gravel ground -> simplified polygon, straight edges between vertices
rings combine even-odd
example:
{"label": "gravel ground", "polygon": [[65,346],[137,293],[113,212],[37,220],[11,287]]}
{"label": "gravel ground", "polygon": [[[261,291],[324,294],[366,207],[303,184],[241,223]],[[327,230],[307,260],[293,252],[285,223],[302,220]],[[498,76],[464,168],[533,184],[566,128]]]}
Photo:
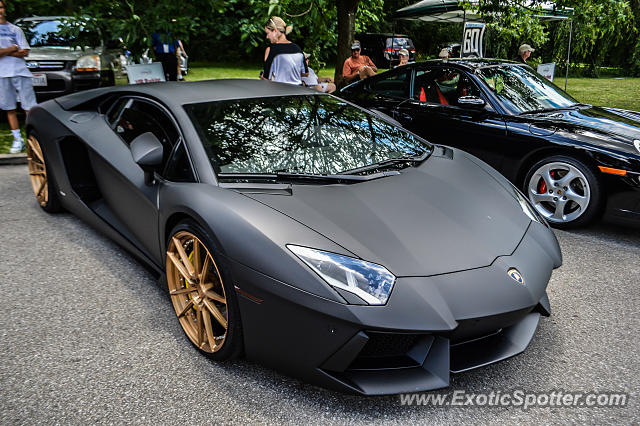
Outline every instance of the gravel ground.
{"label": "gravel ground", "polygon": [[48,215],[37,206],[27,179],[26,166],[0,166],[0,363],[0,424],[61,423],[65,424],[120,423],[203,424],[207,423],[316,424],[339,423],[531,423],[639,423],[640,415],[639,393],[640,389],[640,230],[600,224],[579,232],[556,232],[564,253],[564,265],[554,273],[549,288],[553,316],[542,320],[532,344],[523,354],[503,362],[452,377],[451,389],[443,391],[451,397],[454,389],[472,393],[522,390],[526,392],[624,392],[630,394],[627,407],[528,408],[516,407],[402,407],[398,396],[365,398],[326,391],[249,362],[215,363],[198,354],[184,337],[168,299],[149,272],[109,240],[70,214]]}

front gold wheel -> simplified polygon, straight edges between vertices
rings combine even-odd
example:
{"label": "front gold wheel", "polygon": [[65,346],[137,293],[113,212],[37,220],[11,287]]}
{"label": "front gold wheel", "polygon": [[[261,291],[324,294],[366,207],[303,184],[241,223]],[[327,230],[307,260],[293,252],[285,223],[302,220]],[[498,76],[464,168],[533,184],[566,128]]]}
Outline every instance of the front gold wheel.
{"label": "front gold wheel", "polygon": [[49,200],[49,187],[45,162],[43,153],[39,143],[35,136],[32,135],[28,137],[27,156],[29,174],[33,190],[38,201],[41,206],[46,206]]}
{"label": "front gold wheel", "polygon": [[175,232],[169,243],[166,260],[166,274],[170,296],[176,313],[181,325],[191,342],[204,352],[212,354],[218,352],[224,345],[227,338],[229,326],[229,318],[227,296],[220,271],[210,252],[202,241],[194,234],[185,230]]}

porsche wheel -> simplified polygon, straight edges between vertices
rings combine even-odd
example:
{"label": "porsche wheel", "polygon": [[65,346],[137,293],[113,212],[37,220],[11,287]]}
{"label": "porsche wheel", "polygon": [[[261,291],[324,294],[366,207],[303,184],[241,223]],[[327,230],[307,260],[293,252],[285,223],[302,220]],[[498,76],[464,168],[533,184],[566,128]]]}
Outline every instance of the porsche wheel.
{"label": "porsche wheel", "polygon": [[602,204],[602,192],[601,185],[592,169],[580,160],[565,156],[554,156],[542,160],[535,164],[529,171],[526,178],[524,191],[538,212],[553,226],[563,228],[583,226],[589,223],[599,214]]}
{"label": "porsche wheel", "polygon": [[166,255],[166,278],[171,299],[180,324],[190,341],[201,351],[218,360],[233,358],[239,355],[242,349],[242,341],[239,311],[231,281],[226,279],[226,275],[220,263],[216,261],[210,239],[194,222],[186,222],[175,227],[171,234]]}
{"label": "porsche wheel", "polygon": [[41,207],[46,211],[51,213],[60,211],[61,207],[59,202],[53,177],[48,168],[46,163],[45,156],[37,137],[35,134],[30,134],[27,139],[27,160],[30,179],[33,190],[37,200]]}

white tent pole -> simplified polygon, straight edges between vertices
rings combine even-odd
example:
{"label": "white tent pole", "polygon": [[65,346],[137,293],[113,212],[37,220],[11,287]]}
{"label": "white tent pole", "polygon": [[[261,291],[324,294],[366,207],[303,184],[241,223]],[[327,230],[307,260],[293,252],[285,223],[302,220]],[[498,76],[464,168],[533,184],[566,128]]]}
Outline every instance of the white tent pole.
{"label": "white tent pole", "polygon": [[466,9],[463,9],[463,26],[461,43],[460,48],[460,58],[462,58],[462,56],[464,45],[465,28],[466,18]]}
{"label": "white tent pole", "polygon": [[565,82],[565,86],[564,90],[566,91],[567,89],[567,85],[568,75],[570,60],[571,47],[572,35],[572,19],[570,19],[570,34],[569,39],[567,56],[566,67]]}

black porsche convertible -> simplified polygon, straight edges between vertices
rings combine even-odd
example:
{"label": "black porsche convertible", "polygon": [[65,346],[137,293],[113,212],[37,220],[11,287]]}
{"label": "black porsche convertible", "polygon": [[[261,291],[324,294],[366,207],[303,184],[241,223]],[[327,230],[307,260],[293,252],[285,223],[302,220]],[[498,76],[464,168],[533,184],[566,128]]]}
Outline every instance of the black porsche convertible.
{"label": "black porsche convertible", "polygon": [[640,223],[640,112],[582,104],[524,64],[500,60],[478,59],[429,61],[403,66],[345,87],[340,95],[364,107],[379,111],[392,117],[405,127],[432,142],[460,148],[480,158],[498,170],[526,194],[537,210],[555,227],[584,226],[604,214],[617,221]]}
{"label": "black porsche convertible", "polygon": [[103,232],[155,270],[169,293],[177,318],[192,345],[217,361],[242,355],[319,385],[364,394],[382,394],[425,390],[448,386],[450,372],[459,372],[496,362],[522,352],[532,339],[540,318],[550,313],[546,289],[552,270],[562,264],[561,252],[553,232],[521,192],[489,166],[463,151],[431,144],[346,101],[305,88],[258,80],[222,80],[190,83],[165,83],[91,90],[42,103],[30,111],[27,124],[29,173],[36,198],[45,211],[69,210]]}

